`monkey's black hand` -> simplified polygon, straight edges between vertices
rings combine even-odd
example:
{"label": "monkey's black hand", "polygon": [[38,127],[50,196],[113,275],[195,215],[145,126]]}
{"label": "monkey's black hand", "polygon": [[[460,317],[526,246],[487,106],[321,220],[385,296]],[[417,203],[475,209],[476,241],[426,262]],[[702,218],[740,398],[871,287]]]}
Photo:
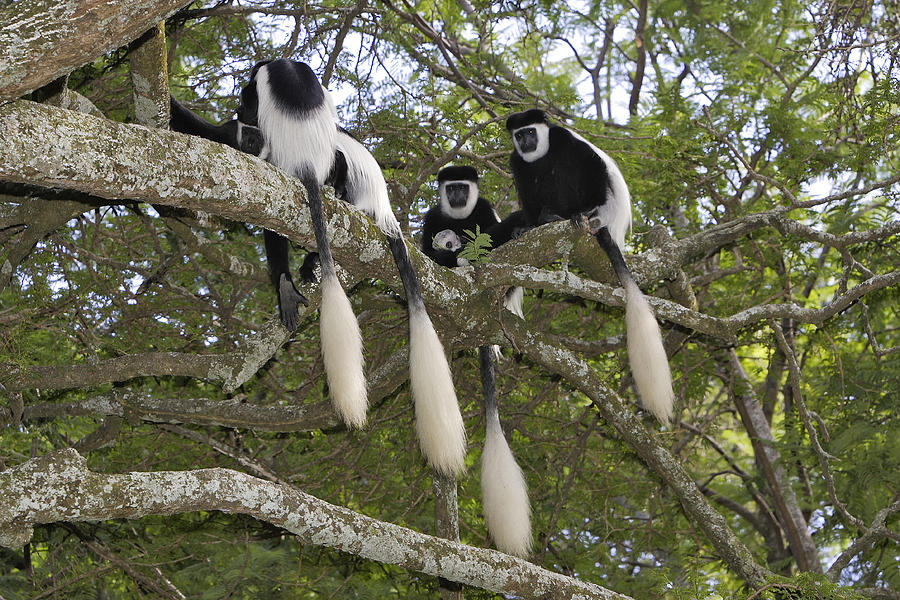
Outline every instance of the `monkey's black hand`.
{"label": "monkey's black hand", "polygon": [[301,303],[305,306],[309,305],[308,301],[295,287],[292,281],[288,278],[286,274],[282,273],[280,280],[278,294],[280,317],[282,323],[288,330],[293,331],[296,329],[299,318],[299,306]]}
{"label": "monkey's black hand", "polygon": [[585,213],[575,213],[570,219],[571,224],[575,229],[583,231],[586,233],[590,232],[590,224],[589,219]]}
{"label": "monkey's black hand", "polygon": [[243,125],[240,130],[241,132],[240,151],[259,157],[265,145],[265,140],[260,129],[257,127],[247,125]]}
{"label": "monkey's black hand", "polygon": [[318,253],[314,252],[309,252],[306,256],[298,272],[301,278],[301,280],[308,284],[316,283],[317,279],[315,272],[316,263],[318,262]]}

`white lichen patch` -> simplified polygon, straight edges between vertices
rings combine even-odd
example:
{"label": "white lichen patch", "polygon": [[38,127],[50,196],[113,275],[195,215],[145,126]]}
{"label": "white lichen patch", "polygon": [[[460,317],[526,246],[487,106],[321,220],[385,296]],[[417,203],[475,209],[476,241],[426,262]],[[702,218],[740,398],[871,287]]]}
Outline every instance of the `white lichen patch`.
{"label": "white lichen patch", "polygon": [[385,253],[383,245],[373,238],[368,238],[359,251],[359,260],[364,264],[379,263],[385,260]]}

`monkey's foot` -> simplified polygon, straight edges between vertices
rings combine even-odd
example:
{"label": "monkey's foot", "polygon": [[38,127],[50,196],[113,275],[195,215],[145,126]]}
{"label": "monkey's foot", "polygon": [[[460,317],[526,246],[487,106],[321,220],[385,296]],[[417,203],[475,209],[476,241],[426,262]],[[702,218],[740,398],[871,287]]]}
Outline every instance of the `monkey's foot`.
{"label": "monkey's foot", "polygon": [[297,290],[292,282],[285,273],[281,273],[278,294],[280,315],[280,319],[283,325],[290,331],[294,331],[298,325],[299,315],[299,306],[301,303],[305,306],[309,305],[308,300]]}
{"label": "monkey's foot", "polygon": [[593,207],[592,209],[573,215],[570,219],[574,227],[594,235],[602,228],[607,225],[602,221],[599,207]]}
{"label": "monkey's foot", "polygon": [[588,216],[584,213],[577,213],[570,218],[570,221],[574,229],[587,233],[591,233],[590,225],[590,221]]}

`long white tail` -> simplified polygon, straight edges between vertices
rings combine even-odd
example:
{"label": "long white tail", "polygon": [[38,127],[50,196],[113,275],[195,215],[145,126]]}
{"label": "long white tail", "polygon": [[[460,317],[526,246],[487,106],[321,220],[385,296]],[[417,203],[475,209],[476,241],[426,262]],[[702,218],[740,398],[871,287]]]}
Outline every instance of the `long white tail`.
{"label": "long white tail", "polygon": [[532,538],[530,520],[531,512],[526,483],[521,470],[508,445],[498,420],[494,419],[487,422],[485,443],[482,455],[482,468],[481,481],[483,509],[487,528],[498,549],[509,554],[521,557],[529,556],[532,546]]}
{"label": "long white tail", "polygon": [[667,357],[662,342],[660,329],[645,297],[632,278],[628,277],[623,283],[626,294],[626,323],[628,356],[638,392],[644,406],[648,410],[663,424],[667,424],[672,420],[674,396]]}
{"label": "long white tail", "polygon": [[531,552],[532,542],[530,519],[530,506],[526,484],[522,472],[509,447],[500,424],[493,365],[493,353],[489,347],[481,346],[479,350],[481,382],[485,405],[485,416],[486,422],[485,443],[482,455],[482,471],[481,475],[482,503],[487,528],[498,549],[504,552],[525,558]]}
{"label": "long white tail", "polygon": [[628,355],[631,369],[639,395],[645,408],[649,411],[664,425],[670,423],[673,413],[674,396],[668,362],[658,324],[643,293],[635,282],[625,262],[618,244],[612,237],[607,227],[601,227],[594,236],[609,258],[612,266],[626,293],[626,328]]}
{"label": "long white tail", "polygon": [[407,296],[409,319],[409,350],[410,384],[415,406],[417,429],[420,446],[429,464],[436,470],[446,475],[455,476],[462,474],[465,470],[466,436],[465,428],[459,408],[451,373],[443,348],[429,317],[419,288],[417,276],[409,258],[405,241],[400,235],[388,236],[388,242]]}
{"label": "long white tail", "polygon": [[319,187],[315,180],[308,176],[303,179],[309,197],[309,205],[322,271],[320,318],[321,349],[333,405],[341,418],[349,427],[361,427],[365,424],[368,403],[364,370],[362,340],[357,320],[350,303],[337,277],[326,226]]}
{"label": "long white tail", "polygon": [[320,325],[321,350],[332,400],[335,410],[347,425],[359,428],[365,425],[367,417],[367,390],[363,368],[364,364],[362,340],[358,324],[350,303],[337,277],[332,273],[323,273],[321,288]]}
{"label": "long white tail", "polygon": [[410,384],[415,405],[417,432],[423,454],[434,469],[446,475],[456,476],[465,472],[466,433],[454,388],[451,374],[442,345],[423,306],[409,303],[410,343],[409,351],[410,369]]}

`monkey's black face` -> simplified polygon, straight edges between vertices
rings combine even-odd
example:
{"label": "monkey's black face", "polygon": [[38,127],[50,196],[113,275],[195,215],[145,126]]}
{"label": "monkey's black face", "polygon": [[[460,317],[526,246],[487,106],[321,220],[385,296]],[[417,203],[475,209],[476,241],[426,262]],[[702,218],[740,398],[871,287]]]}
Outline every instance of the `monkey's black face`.
{"label": "monkey's black face", "polygon": [[524,127],[516,130],[513,135],[520,153],[534,152],[538,146],[538,135],[535,127]]}
{"label": "monkey's black face", "polygon": [[469,184],[465,183],[449,183],[444,186],[447,200],[452,208],[462,208],[467,204],[469,197]]}

